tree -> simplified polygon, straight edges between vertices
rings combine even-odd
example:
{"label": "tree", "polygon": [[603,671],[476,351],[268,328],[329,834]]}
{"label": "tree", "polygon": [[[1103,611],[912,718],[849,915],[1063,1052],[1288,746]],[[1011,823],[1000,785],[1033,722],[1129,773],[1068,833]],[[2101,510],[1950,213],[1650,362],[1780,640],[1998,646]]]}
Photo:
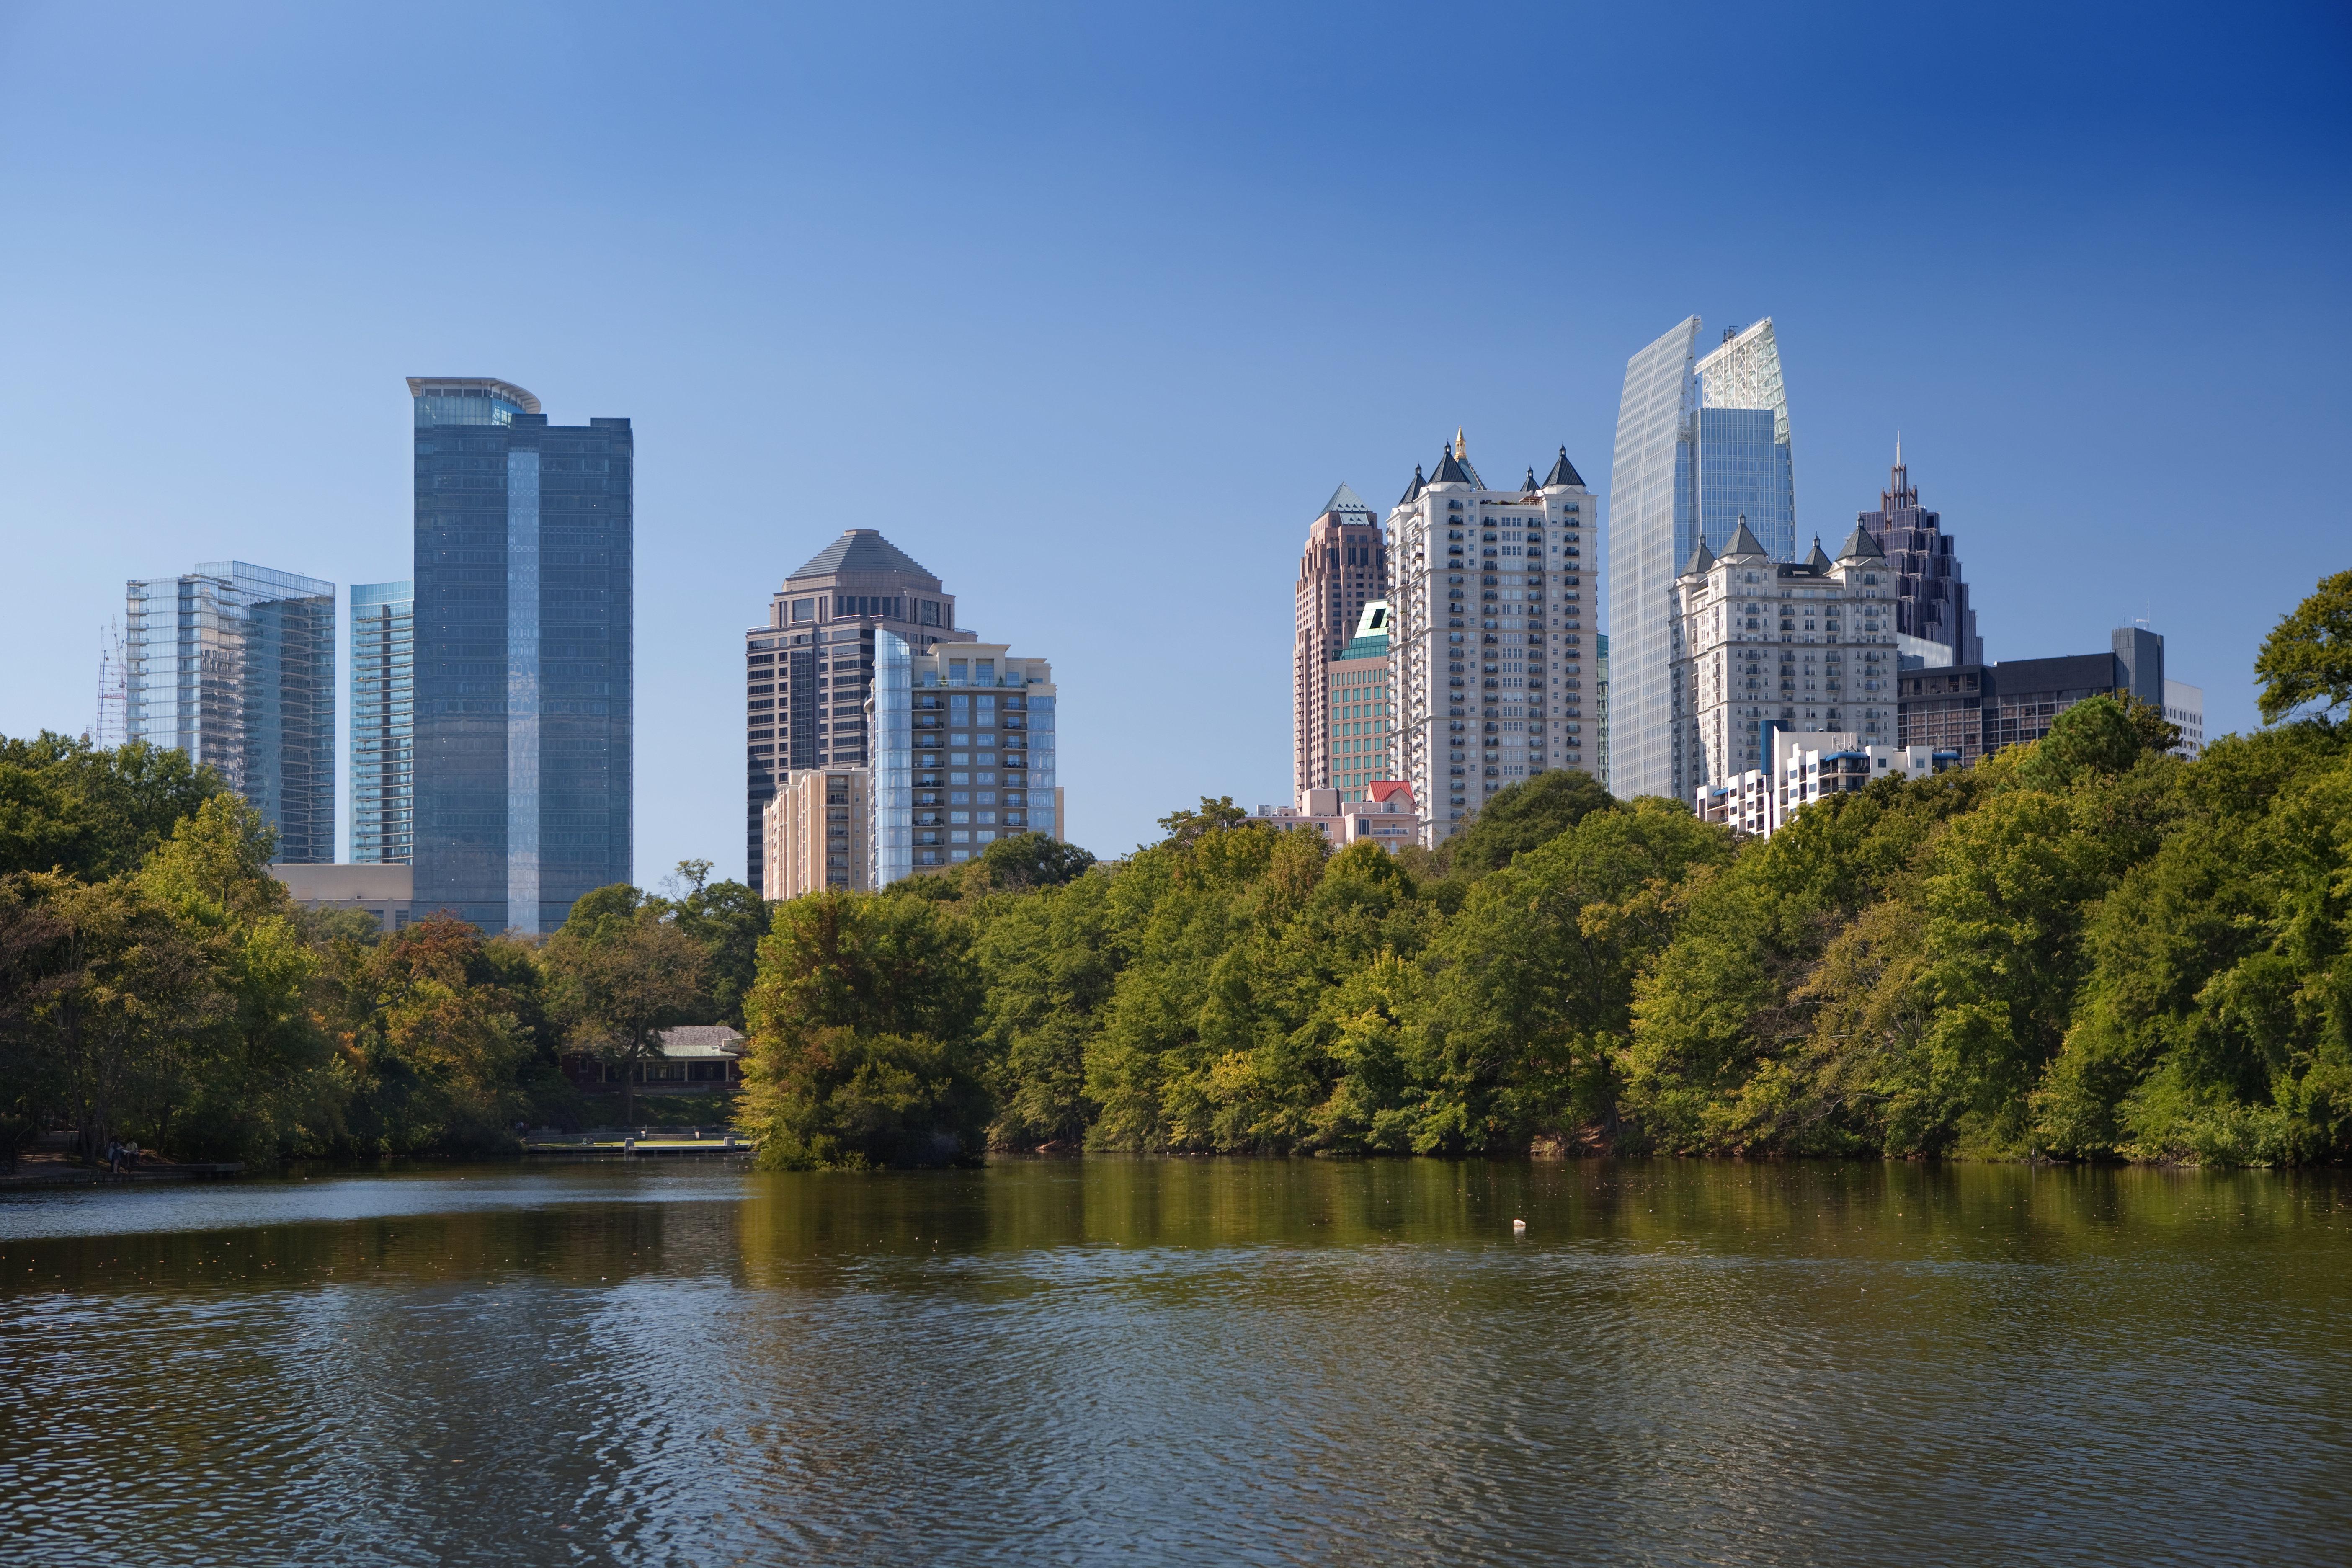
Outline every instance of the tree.
{"label": "tree", "polygon": [[1451,867],[1475,876],[1507,866],[1517,855],[1547,843],[1572,828],[1592,812],[1617,809],[1618,802],[1589,773],[1574,769],[1554,769],[1510,784],[1484,804],[1467,830],[1452,842]]}
{"label": "tree", "polygon": [[[707,1021],[744,1027],[744,1005],[755,981],[759,942],[770,929],[771,916],[767,901],[744,883],[730,879],[707,885],[693,878],[691,890],[673,905],[677,926],[701,945],[706,955]],[[708,870],[708,861],[681,862],[681,873],[693,866]]]}
{"label": "tree", "polygon": [[601,900],[584,918],[579,907],[542,949],[557,1017],[575,1047],[624,1070],[625,1123],[634,1124],[635,1074],[641,1063],[658,1053],[661,1030],[688,1022],[701,1005],[708,959],[704,948],[677,925],[658,901],[637,900],[627,912],[613,888],[593,891],[580,901]]}
{"label": "tree", "polygon": [[2117,774],[2131,767],[2145,748],[2145,738],[2123,702],[2103,694],[2077,703],[2056,715],[2047,733],[2017,763],[2018,781],[2036,789],[2063,790],[2086,774]]}
{"label": "tree", "polygon": [[999,839],[981,853],[971,876],[987,890],[1017,891],[1061,885],[1082,876],[1096,863],[1091,852],[1037,832],[1027,832]]}
{"label": "tree", "polygon": [[0,737],[0,871],[57,869],[93,881],[134,871],[144,858],[205,800],[226,789],[216,772],[193,763],[184,752],[137,742],[101,751],[89,742],[45,731],[33,741]]}
{"label": "tree", "polygon": [[939,1163],[979,1154],[989,1105],[973,1038],[983,994],[964,923],[934,903],[917,900],[826,891],[780,905],[772,933],[761,942],[759,977],[748,1012],[753,1028],[738,1120],[760,1142],[761,1163],[776,1168]]}
{"label": "tree", "polygon": [[1201,796],[1199,811],[1180,809],[1158,821],[1168,836],[1162,842],[1169,847],[1182,847],[1188,846],[1211,830],[1237,827],[1249,820],[1249,814],[1233,802],[1230,795],[1213,798]]}
{"label": "tree", "polygon": [[2254,668],[2263,686],[2259,706],[2264,721],[2274,723],[2307,703],[2320,703],[2321,712],[2332,712],[2352,701],[2352,570],[2322,578],[2315,590],[2272,630],[2259,653]]}

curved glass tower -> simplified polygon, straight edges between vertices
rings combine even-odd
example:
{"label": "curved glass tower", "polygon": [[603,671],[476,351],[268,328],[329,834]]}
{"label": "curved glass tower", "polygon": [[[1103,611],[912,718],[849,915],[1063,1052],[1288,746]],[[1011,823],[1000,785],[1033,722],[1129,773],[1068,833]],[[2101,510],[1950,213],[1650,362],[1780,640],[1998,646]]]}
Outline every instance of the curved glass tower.
{"label": "curved glass tower", "polygon": [[1703,359],[1697,355],[1701,321],[1694,314],[1630,359],[1622,398],[1609,503],[1609,589],[1612,659],[1608,748],[1611,791],[1622,797],[1655,794],[1686,800],[1705,765],[1689,735],[1686,705],[1674,688],[1671,602],[1675,576],[1702,542],[1719,554],[1744,521],[1774,561],[1792,561],[1796,538],[1791,448],[1784,384],[1770,318],[1733,332]]}

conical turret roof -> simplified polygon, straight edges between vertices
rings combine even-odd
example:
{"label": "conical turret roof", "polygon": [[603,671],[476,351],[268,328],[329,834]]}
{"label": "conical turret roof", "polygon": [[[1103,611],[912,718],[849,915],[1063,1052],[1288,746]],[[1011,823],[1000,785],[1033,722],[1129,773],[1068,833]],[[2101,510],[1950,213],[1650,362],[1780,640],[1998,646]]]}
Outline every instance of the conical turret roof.
{"label": "conical turret roof", "polygon": [[1703,574],[1711,570],[1717,559],[1702,539],[1697,545],[1693,555],[1681,574],[1685,576]]}
{"label": "conical turret roof", "polygon": [[1398,504],[1402,505],[1409,504],[1418,497],[1427,487],[1421,467],[1416,465],[1415,474]]}
{"label": "conical turret roof", "polygon": [[1569,459],[1564,445],[1559,449],[1557,461],[1542,483],[1542,488],[1549,489],[1558,487],[1585,488],[1583,481]]}
{"label": "conical turret roof", "polygon": [[1803,564],[1818,573],[1831,569],[1834,563],[1822,549],[1819,535],[1815,535],[1811,550]]}
{"label": "conical turret roof", "polygon": [[1740,518],[1735,536],[1727,548],[1724,557],[1769,557],[1768,553],[1748,527],[1743,514]]}
{"label": "conical turret roof", "polygon": [[1429,480],[1432,486],[1449,482],[1471,485],[1475,482],[1457,456],[1453,444],[1447,443],[1440,463]]}
{"label": "conical turret roof", "polygon": [[1885,559],[1884,551],[1871,532],[1858,522],[1842,548],[1839,559]]}

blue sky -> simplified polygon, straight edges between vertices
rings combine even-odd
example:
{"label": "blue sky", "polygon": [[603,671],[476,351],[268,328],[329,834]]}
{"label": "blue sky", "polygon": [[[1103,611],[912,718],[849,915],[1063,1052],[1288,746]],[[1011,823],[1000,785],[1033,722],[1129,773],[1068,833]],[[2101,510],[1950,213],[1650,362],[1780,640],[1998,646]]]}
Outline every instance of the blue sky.
{"label": "blue sky", "polygon": [[969,6],[243,6],[0,5],[0,531],[15,587],[0,627],[0,732],[89,723],[99,637],[124,580],[230,555],[352,584],[408,574],[408,373],[499,374],[533,389],[558,423],[625,414],[638,432],[638,878],[691,855],[740,874],[740,638],[781,578],[847,526],[877,526],[945,579],[967,624],[1056,663],[1073,837],[1107,855],[1156,835],[1152,819],[1205,792],[1255,805],[1286,795],[1291,584],[1306,523],[1339,480],[1384,506],[1459,425],[1490,477],[1542,463],[1560,443],[1601,489],[1625,358],[1688,312],[1717,328],[1773,316],[1790,385],[1801,531],[1836,540],[1877,497],[1898,426],[1916,483],[1958,539],[1991,658],[2088,651],[2139,616],[2166,635],[2170,672],[2203,685],[2215,731],[2254,724],[2250,662],[2263,634],[2345,550],[2352,32],[2342,7]]}

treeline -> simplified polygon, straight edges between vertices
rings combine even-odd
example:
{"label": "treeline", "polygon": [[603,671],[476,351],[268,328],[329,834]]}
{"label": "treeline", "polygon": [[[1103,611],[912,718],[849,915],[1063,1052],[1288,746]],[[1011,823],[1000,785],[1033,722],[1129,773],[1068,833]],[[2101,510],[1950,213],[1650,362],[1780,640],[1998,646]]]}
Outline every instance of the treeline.
{"label": "treeline", "polygon": [[739,1022],[767,910],[740,883],[706,884],[708,863],[688,863],[676,899],[613,887],[583,900],[563,929],[542,942],[492,936],[443,916],[382,937],[363,912],[300,910],[267,869],[273,839],[252,809],[180,753],[134,743],[110,751],[47,733],[34,740],[0,739],[0,1160],[41,1131],[68,1128],[93,1153],[119,1136],[175,1158],[271,1163],[287,1158],[481,1153],[514,1148],[516,1123],[574,1126],[594,1111],[558,1070],[567,1050],[626,1064],[645,1056],[657,1029],[677,1023]]}
{"label": "treeline", "polygon": [[1501,794],[1444,853],[1328,850],[1318,834],[1248,823],[1225,801],[1166,818],[1167,838],[1109,868],[1034,837],[997,844],[971,865],[871,896],[816,895],[778,908],[750,1000],[754,1068],[740,1114],[771,1163],[849,1165],[970,1158],[985,1147],[1252,1152],[1496,1154],[1542,1149],[1738,1154],[2114,1158],[2240,1163],[2336,1160],[2352,1142],[2352,730],[2329,716],[2352,701],[2352,574],[2337,574],[2278,626],[2257,664],[2270,730],[2218,741],[2194,763],[2166,753],[2178,735],[2155,709],[2099,698],[2062,713],[2047,738],[1929,781],[1885,780],[1811,808],[1770,840],[1738,840],[1667,800],[1613,801],[1580,773],[1547,773]]}

